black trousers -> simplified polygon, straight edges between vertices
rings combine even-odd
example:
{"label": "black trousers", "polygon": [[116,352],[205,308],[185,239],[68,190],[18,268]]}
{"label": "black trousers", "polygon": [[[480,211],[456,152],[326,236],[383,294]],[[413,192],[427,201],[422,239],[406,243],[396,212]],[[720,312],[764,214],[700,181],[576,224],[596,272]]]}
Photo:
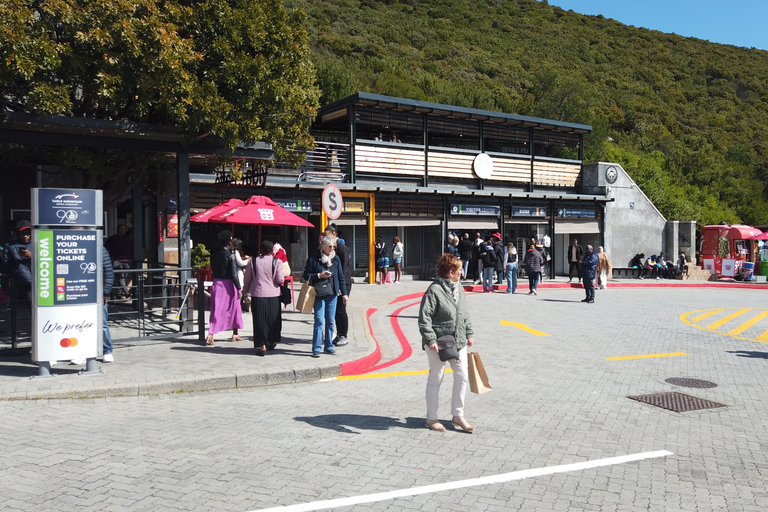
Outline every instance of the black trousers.
{"label": "black trousers", "polygon": [[572,279],[574,276],[574,269],[576,270],[575,275],[575,277],[581,279],[580,270],[580,262],[569,262],[569,279]]}
{"label": "black trousers", "polygon": [[[347,337],[348,333],[349,322],[346,307],[346,306],[340,296],[336,302],[335,324],[336,336],[340,337],[342,336]],[[345,295],[350,296],[352,284],[348,283],[346,286],[346,291]]]}

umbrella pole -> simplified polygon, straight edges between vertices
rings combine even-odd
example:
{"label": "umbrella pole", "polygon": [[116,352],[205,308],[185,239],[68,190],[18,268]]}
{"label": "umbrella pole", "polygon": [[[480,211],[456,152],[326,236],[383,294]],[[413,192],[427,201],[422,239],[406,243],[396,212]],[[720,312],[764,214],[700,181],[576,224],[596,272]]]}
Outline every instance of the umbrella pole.
{"label": "umbrella pole", "polygon": [[260,224],[258,227],[258,245],[260,251],[261,238],[262,232],[262,227]]}

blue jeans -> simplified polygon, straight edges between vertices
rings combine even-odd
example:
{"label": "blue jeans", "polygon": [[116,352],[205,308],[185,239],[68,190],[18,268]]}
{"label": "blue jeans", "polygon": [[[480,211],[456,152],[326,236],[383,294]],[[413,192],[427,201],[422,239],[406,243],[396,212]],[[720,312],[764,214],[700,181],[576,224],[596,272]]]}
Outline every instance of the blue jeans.
{"label": "blue jeans", "polygon": [[493,287],[493,276],[494,270],[492,266],[488,268],[483,268],[483,283],[482,281],[484,291],[492,291]]}
{"label": "blue jeans", "polygon": [[536,290],[538,285],[541,273],[541,271],[532,271],[528,273],[529,283],[529,287],[530,291],[532,291]]}
{"label": "blue jeans", "polygon": [[506,293],[513,293],[516,291],[517,283],[517,263],[510,263],[512,264],[507,264],[506,268],[507,276],[506,275],[508,289]]}
{"label": "blue jeans", "polygon": [[105,300],[103,307],[103,355],[111,354],[113,352],[112,341],[110,330],[108,324],[108,306]]}
{"label": "blue jeans", "polygon": [[470,261],[468,260],[464,260],[462,261],[463,265],[463,275],[464,279],[467,279],[468,277],[468,269]]}
{"label": "blue jeans", "polygon": [[323,332],[325,332],[325,351],[333,351],[333,335],[337,296],[315,299],[314,308],[313,350],[313,354],[320,354],[323,350]]}

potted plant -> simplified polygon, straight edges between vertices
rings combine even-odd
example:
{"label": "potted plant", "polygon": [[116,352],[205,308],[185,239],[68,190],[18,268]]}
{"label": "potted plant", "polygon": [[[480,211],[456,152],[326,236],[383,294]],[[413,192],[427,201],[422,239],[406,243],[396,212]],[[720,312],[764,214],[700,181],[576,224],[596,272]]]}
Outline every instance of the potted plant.
{"label": "potted plant", "polygon": [[[200,243],[195,245],[191,251],[192,266],[198,269],[198,271],[206,275],[211,272],[210,265],[210,253],[204,244]],[[198,277],[195,274],[194,277]]]}

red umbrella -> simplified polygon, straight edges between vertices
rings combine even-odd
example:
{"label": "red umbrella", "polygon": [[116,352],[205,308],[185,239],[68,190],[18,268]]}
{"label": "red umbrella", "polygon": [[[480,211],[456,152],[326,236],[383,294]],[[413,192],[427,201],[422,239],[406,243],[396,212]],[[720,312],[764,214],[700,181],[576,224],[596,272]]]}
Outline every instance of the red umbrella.
{"label": "red umbrella", "polygon": [[768,232],[766,232],[750,237],[751,240],[768,240]]}
{"label": "red umbrella", "polygon": [[[228,208],[223,208],[201,220],[203,222],[257,225],[284,225],[313,227],[313,224],[279,206],[276,202],[266,196],[252,196],[245,202],[240,201],[241,205],[233,205]],[[208,211],[200,213],[194,217],[203,217]],[[223,203],[213,209],[219,208],[227,203]],[[193,216],[192,220],[196,220]]]}
{"label": "red umbrella", "polygon": [[190,217],[190,220],[194,222],[209,222],[210,218],[227,212],[234,208],[243,206],[245,202],[239,199],[229,199],[212,208],[194,215]]}

